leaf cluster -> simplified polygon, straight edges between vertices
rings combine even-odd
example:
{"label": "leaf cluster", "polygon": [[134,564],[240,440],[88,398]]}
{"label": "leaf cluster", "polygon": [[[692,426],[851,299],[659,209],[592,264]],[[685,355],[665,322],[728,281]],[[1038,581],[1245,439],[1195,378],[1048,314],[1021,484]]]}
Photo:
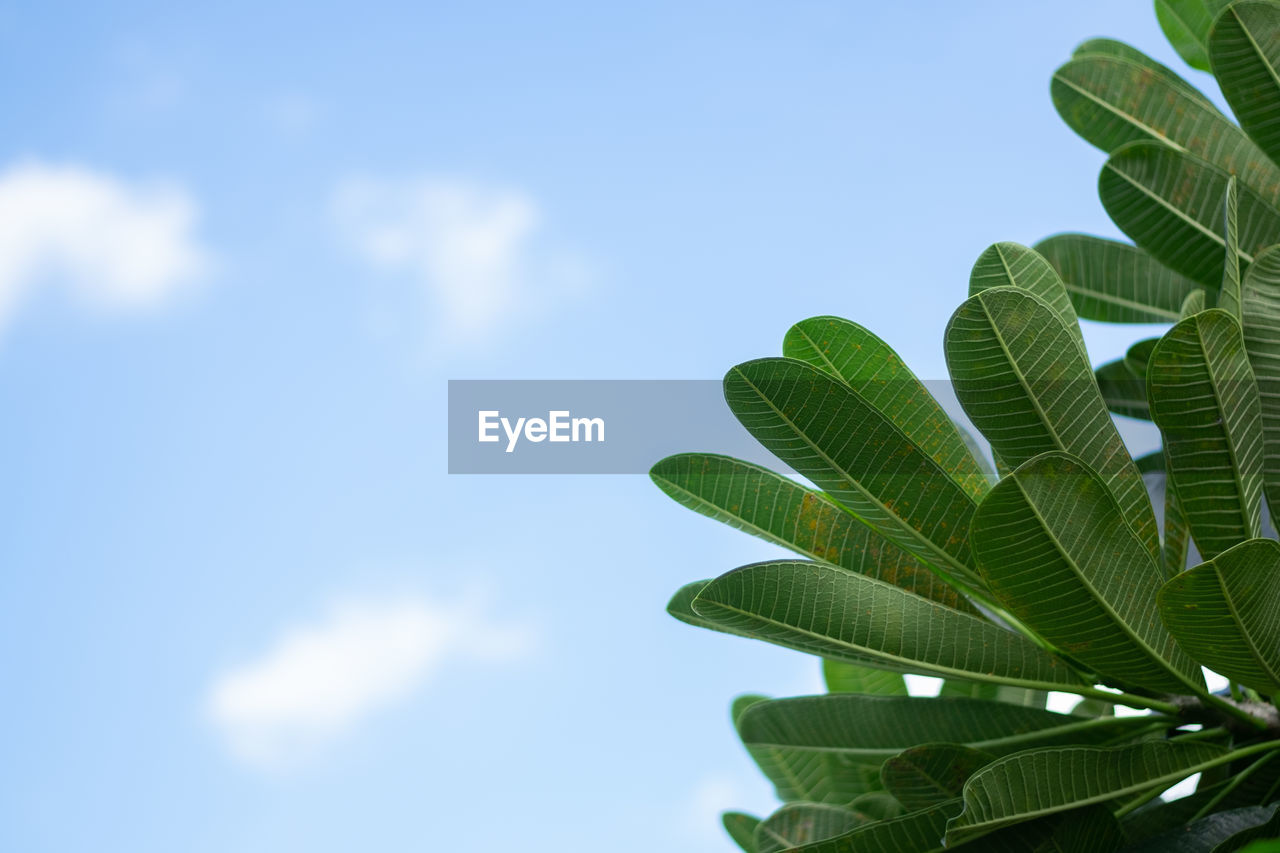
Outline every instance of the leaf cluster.
{"label": "leaf cluster", "polygon": [[[747,853],[870,851],[1260,851],[1278,849],[1280,806],[1280,545],[1272,535],[1280,513],[1280,1],[1156,0],[1159,23],[1188,64],[1214,74],[1236,121],[1174,72],[1125,44],[1100,38],[1085,42],[1052,77],[1052,100],[1068,126],[1108,155],[1099,180],[1099,199],[1132,244],[1076,233],[1054,235],[1033,247],[996,243],[976,260],[967,297],[947,324],[943,344],[955,397],[984,444],[965,431],[885,342],[851,320],[823,316],[796,323],[784,336],[781,355],[740,363],[724,379],[725,400],[739,421],[799,479],[723,455],[690,452],[663,459],[650,472],[657,486],[688,507],[795,553],[681,587],[667,609],[683,622],[820,656],[828,693],[794,698],[741,697],[732,706],[736,732],[784,804],[767,818],[727,812],[724,828]],[[1121,359],[1093,368],[1080,329],[1079,320],[1169,324],[1162,337],[1137,341]],[[1135,460],[1120,437],[1116,415],[1152,421],[1161,432],[1162,450]],[[904,673],[943,679],[936,697],[909,696]],[[1081,697],[1070,714],[1045,709],[1050,691]],[[1161,793],[1199,773],[1195,794],[1165,802]],[[1230,680],[1223,695],[1206,688],[1205,668]]]}

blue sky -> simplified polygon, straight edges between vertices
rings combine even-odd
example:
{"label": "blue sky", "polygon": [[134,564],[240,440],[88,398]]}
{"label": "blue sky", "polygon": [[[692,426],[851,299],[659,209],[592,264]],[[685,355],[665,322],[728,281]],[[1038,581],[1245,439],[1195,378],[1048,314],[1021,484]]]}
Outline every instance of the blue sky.
{"label": "blue sky", "polygon": [[[816,689],[816,663],[797,654],[683,627],[662,612],[677,585],[774,554],[773,549],[680,509],[641,476],[460,477],[445,474],[445,391],[448,378],[718,378],[733,362],[777,352],[788,324],[812,314],[839,313],[878,331],[925,378],[942,378],[941,332],[983,247],[1000,239],[1029,243],[1061,229],[1114,235],[1093,189],[1102,158],[1058,121],[1048,97],[1048,77],[1076,43],[1095,34],[1123,38],[1181,70],[1146,3],[825,3],[261,4],[0,4],[0,64],[6,132],[0,140],[0,567],[0,662],[7,677],[0,792],[0,848],[25,851],[730,850],[713,822],[720,807],[768,810],[769,792],[733,739],[726,704],[738,692],[795,693]],[[1140,331],[1088,329],[1094,361],[1115,357]]]}

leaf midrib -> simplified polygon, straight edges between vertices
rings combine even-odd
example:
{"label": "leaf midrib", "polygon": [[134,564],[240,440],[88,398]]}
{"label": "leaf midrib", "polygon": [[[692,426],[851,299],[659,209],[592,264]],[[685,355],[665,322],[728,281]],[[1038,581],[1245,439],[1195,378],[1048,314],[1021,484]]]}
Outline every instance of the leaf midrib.
{"label": "leaf midrib", "polygon": [[[1118,789],[1108,791],[1079,800],[1072,800],[1069,805],[1051,805],[1028,811],[1019,811],[1017,815],[1003,817],[976,823],[968,823],[958,824],[958,828],[975,828],[992,829],[1048,814],[1056,813],[1114,799],[1134,793],[1150,790],[1167,782],[1172,783],[1232,760],[1236,757],[1236,753],[1224,751],[1223,754],[1197,764]],[[1063,747],[1060,749],[1080,749],[1080,747]],[[983,770],[988,770],[995,766],[994,763]],[[954,819],[959,820],[963,818],[963,813]]]}
{"label": "leaf midrib", "polygon": [[[1101,606],[1105,613],[1120,629],[1128,637],[1162,669],[1174,676],[1176,680],[1192,688],[1191,693],[1199,693],[1202,689],[1177,670],[1149,645],[1145,639],[1138,635],[1102,596],[1068,552],[1024,487],[1020,478],[1015,475],[1013,479],[1026,504],[1063,560],[1096,603]],[[1159,578],[1161,574],[1154,562],[1149,560],[1154,576]],[[1149,558],[1145,545],[1139,539],[1138,544],[1143,554]],[[1136,538],[1136,534],[1124,523],[1124,529]]]}
{"label": "leaf midrib", "polygon": [[[1012,686],[1029,687],[1053,691],[1073,682],[1050,682],[1026,680],[1011,676],[996,676],[969,670],[956,669],[911,658],[906,658],[887,652],[839,639],[729,604],[712,600],[704,603],[818,640],[855,650],[855,654],[861,655],[863,664],[868,657],[873,661],[880,659],[915,668],[941,673],[946,677],[958,677],[968,680]],[[926,604],[949,612],[970,621],[985,629],[992,626],[969,615],[866,576],[859,576],[870,582],[879,584],[902,594],[913,597]],[[1036,646],[1029,647],[1036,651],[1040,651]]]}
{"label": "leaf midrib", "polygon": [[[1251,522],[1249,509],[1245,505],[1248,496],[1239,462],[1236,446],[1237,438],[1228,427],[1228,420],[1233,414],[1224,405],[1224,401],[1218,391],[1218,378],[1214,370],[1214,365],[1206,346],[1204,333],[1201,319],[1196,319],[1195,323],[1197,343],[1205,364],[1210,386],[1218,412],[1222,414],[1222,429],[1231,463],[1231,469],[1240,499],[1240,508],[1242,528],[1256,536],[1259,531],[1254,530]],[[1247,361],[1247,355],[1242,351],[1240,355]],[[1243,333],[1241,339],[1243,347]]]}
{"label": "leaf midrib", "polygon": [[[1054,79],[1070,88],[1087,99],[1100,106],[1150,135],[1153,141],[1159,141],[1183,153],[1191,153],[1188,149],[1154,128],[1139,120],[1132,113],[1127,113],[1119,109],[1063,76],[1060,72],[1055,72]],[[1126,63],[1134,67],[1142,67],[1131,63]],[[1114,61],[1121,61],[1117,57]]]}
{"label": "leaf midrib", "polygon": [[[917,541],[924,543],[930,552],[939,555],[945,564],[957,569],[963,575],[972,580],[979,580],[972,569],[959,561],[899,516],[895,511],[862,485],[860,480],[847,471],[818,446],[805,432],[768,398],[757,385],[740,370],[735,367],[735,372],[751,389],[759,400],[763,402],[833,470],[839,473],[858,493],[898,522],[899,528],[906,531]],[[888,418],[881,416],[882,423],[919,450],[921,455],[934,470],[943,475],[976,511],[977,502],[925,452]],[[869,408],[876,409],[854,389],[842,383],[841,387],[857,397]],[[847,511],[875,530],[873,525],[845,507]],[[839,503],[834,495],[831,499]]]}
{"label": "leaf midrib", "polygon": [[1255,661],[1271,680],[1273,684],[1280,684],[1280,676],[1266,660],[1241,616],[1222,573],[1215,567],[1213,573],[1218,584],[1229,612],[1246,646],[1252,654]]}
{"label": "leaf midrib", "polygon": [[[1225,240],[1215,232],[1167,201],[1160,195],[1149,190],[1145,186],[1114,166],[1112,162],[1108,161],[1104,168],[1108,169],[1144,195],[1158,203],[1161,207],[1175,214],[1179,218],[1225,249]],[[1248,260],[1249,264],[1253,262],[1253,256],[1242,250],[1238,250],[1239,256]]]}

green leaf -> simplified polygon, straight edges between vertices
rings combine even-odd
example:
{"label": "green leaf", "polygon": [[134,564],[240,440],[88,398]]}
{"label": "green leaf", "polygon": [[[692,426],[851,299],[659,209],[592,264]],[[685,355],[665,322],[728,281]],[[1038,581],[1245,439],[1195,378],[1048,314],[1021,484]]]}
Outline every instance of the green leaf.
{"label": "green leaf", "polygon": [[852,664],[842,661],[824,659],[822,664],[824,681],[829,693],[854,693],[872,695],[909,695],[905,680],[901,674]]}
{"label": "green leaf", "polygon": [[1073,59],[1055,71],[1051,87],[1054,105],[1065,122],[1086,140],[1109,154],[1131,142],[1154,142],[1195,155],[1226,171],[1240,176],[1242,182],[1274,199],[1272,187],[1280,180],[1280,170],[1241,130],[1200,94],[1187,91],[1193,88],[1174,73],[1152,61],[1094,54]]}
{"label": "green leaf", "polygon": [[1133,375],[1145,383],[1145,379],[1151,355],[1159,341],[1159,338],[1148,338],[1139,341],[1130,346],[1124,358],[1124,362]]}
{"label": "green leaf", "polygon": [[854,799],[848,808],[858,814],[871,820],[885,820],[900,816],[904,813],[900,803],[886,792],[879,790],[862,794]]}
{"label": "green leaf", "polygon": [[1021,636],[980,618],[938,604],[881,581],[815,563],[782,560],[744,566],[719,577],[703,588],[692,604],[697,614],[727,629],[810,654],[895,670],[1047,689],[1079,682],[1067,665]]}
{"label": "green leaf", "polygon": [[1273,161],[1280,161],[1280,129],[1277,125],[1277,111],[1280,107],[1280,8],[1275,3],[1244,0],[1230,5],[1216,21],[1208,42],[1210,64],[1227,101],[1243,128]]}
{"label": "green leaf", "polygon": [[1207,303],[1206,294],[1204,290],[1198,290],[1188,294],[1181,307],[1180,314],[1180,319],[1185,319],[1206,309]]}
{"label": "green leaf", "polygon": [[1081,354],[1059,316],[1033,296],[1014,288],[994,288],[968,298],[952,316],[945,334],[945,354],[957,397],[972,421],[989,440],[1001,460],[1015,467],[1046,451],[1063,450],[1080,458],[1101,475],[1123,510],[1124,517],[1154,556],[1159,552],[1159,536],[1146,487],[1111,418],[1087,360]]}
{"label": "green leaf", "polygon": [[1280,853],[1280,840],[1264,840],[1260,841],[1254,841],[1242,849],[1240,853]]}
{"label": "green leaf", "polygon": [[1212,853],[1234,853],[1248,846],[1252,841],[1276,839],[1280,832],[1280,803],[1262,807],[1255,807],[1247,812],[1241,810],[1240,816],[1251,824],[1233,833],[1214,848]]}
{"label": "green leaf", "polygon": [[1231,314],[1239,321],[1241,316],[1241,266],[1238,241],[1238,193],[1236,176],[1232,175],[1228,181],[1224,204],[1223,229],[1226,244],[1225,253],[1224,273],[1217,306]]}
{"label": "green leaf", "polygon": [[1159,472],[1163,473],[1165,470],[1165,462],[1162,448],[1142,455],[1135,459],[1135,463],[1141,473],[1146,474],[1154,472]]}
{"label": "green leaf", "polygon": [[931,743],[910,748],[886,760],[880,770],[883,787],[909,810],[922,809],[954,800],[960,796],[965,781],[980,768],[994,760],[993,754],[955,744]]}
{"label": "green leaf", "polygon": [[1191,66],[1204,71],[1210,71],[1208,51],[1209,34],[1217,13],[1231,0],[1156,0],[1155,6],[1158,20],[1166,36],[1182,58]]}
{"label": "green leaf", "polygon": [[731,704],[730,715],[736,729],[743,713],[753,705],[757,704],[764,701],[769,701],[769,697],[758,694],[742,694],[735,698]]}
{"label": "green leaf", "polygon": [[970,277],[969,295],[974,296],[986,290],[999,287],[1014,287],[1037,297],[1057,314],[1067,328],[1072,331],[1081,352],[1087,357],[1087,351],[1076,313],[1065,285],[1053,266],[1036,251],[1016,243],[1005,242],[992,245],[982,253],[972,269]]}
{"label": "green leaf", "polygon": [[971,567],[966,530],[976,502],[937,462],[873,404],[838,379],[801,361],[775,358],[749,362],[733,368],[725,378],[725,396],[730,408],[742,423],[764,446],[881,534],[959,585],[980,583]]}
{"label": "green leaf", "polygon": [[[1222,282],[1226,244],[1223,232],[1222,204],[1230,176],[1229,172],[1190,153],[1179,151],[1160,143],[1138,142],[1123,146],[1108,158],[1099,180],[1099,195],[1110,217],[1122,231],[1162,264],[1216,291]],[[1243,184],[1238,192],[1239,252],[1242,261],[1249,264],[1261,249],[1280,241],[1280,210],[1273,199],[1260,195],[1251,185]]]}
{"label": "green leaf", "polygon": [[1276,805],[1268,806],[1252,806],[1222,811],[1215,813],[1133,847],[1126,853],[1231,853],[1239,850],[1253,840],[1265,837],[1276,815]]}
{"label": "green leaf", "polygon": [[[1123,845],[1124,838],[1116,821],[1104,807],[1092,807],[1006,828],[957,848],[974,853],[1113,853]],[[957,849],[955,844],[943,847],[942,837],[948,817],[960,807],[958,801],[952,801],[894,819],[864,826],[826,841],[797,848],[791,853],[936,853]]]}
{"label": "green leaf", "polygon": [[1244,768],[1226,766],[1226,771],[1236,770],[1234,777],[1197,790],[1194,794],[1167,802],[1157,802],[1141,808],[1125,816],[1123,824],[1126,835],[1133,841],[1142,841],[1181,827],[1206,809],[1229,810],[1235,808],[1272,802],[1280,791],[1280,762],[1276,753],[1270,752]]}
{"label": "green leaf", "polygon": [[779,796],[785,799],[817,799],[833,793],[837,802],[859,783],[846,781],[844,775],[866,767],[877,773],[884,761],[922,743],[947,742],[999,756],[1032,748],[1070,744],[1100,744],[1127,741],[1170,723],[1149,717],[1088,718],[979,699],[867,696],[852,694],[832,694],[824,696],[789,698],[753,704],[739,719],[739,734],[750,753],[779,787]]}
{"label": "green leaf", "polygon": [[1185,569],[1189,551],[1190,531],[1189,524],[1175,485],[1166,474],[1165,481],[1164,530],[1162,553],[1162,560],[1167,575],[1177,574]]}
{"label": "green leaf", "polygon": [[1005,702],[1025,707],[1044,708],[1047,700],[1047,695],[1045,691],[991,684],[952,680],[946,680],[938,693],[938,697],[961,697]]}
{"label": "green leaf", "polygon": [[1169,580],[1161,590],[1158,601],[1163,620],[1182,648],[1204,665],[1230,679],[1268,695],[1280,694],[1280,589],[1280,544],[1271,539],[1256,539],[1235,546],[1212,559]]}
{"label": "green leaf", "polygon": [[1093,38],[1085,41],[1073,51],[1072,58],[1082,58],[1095,55],[1115,57],[1148,68],[1158,76],[1179,88],[1190,97],[1195,98],[1215,109],[1218,109],[1200,90],[1170,69],[1139,50],[1123,42],[1105,38]]}
{"label": "green leaf", "polygon": [[976,500],[989,489],[988,479],[957,426],[892,348],[863,327],[838,317],[822,316],[802,321],[792,327],[784,338],[783,351],[786,357],[803,361],[842,380],[900,429],[905,436],[923,450]]}
{"label": "green leaf", "polygon": [[746,853],[759,853],[755,840],[755,830],[762,820],[748,814],[736,812],[725,812],[720,816],[726,832],[735,843]]}
{"label": "green leaf", "polygon": [[1055,646],[1112,681],[1158,691],[1178,693],[1204,691],[1200,668],[1178,648],[1151,605],[1166,578],[1154,559],[1124,521],[1118,506],[1100,478],[1084,464],[1066,454],[1053,452],[1026,463],[993,489],[974,517],[971,533],[980,568],[993,593],[1018,619]]}
{"label": "green leaf", "polygon": [[757,827],[756,836],[757,853],[777,853],[800,845],[830,838],[844,833],[867,821],[850,810],[834,806],[814,803],[793,803],[781,807]]}
{"label": "green leaf", "polygon": [[650,477],[666,494],[690,509],[805,556],[898,585],[910,591],[967,612],[977,613],[959,592],[909,554],[892,544],[821,492],[809,489],[761,466],[721,455],[689,453],[666,457],[651,468]]}
{"label": "green leaf", "polygon": [[943,850],[942,841],[948,818],[960,808],[958,800],[923,810],[858,827],[849,832],[827,840],[795,848],[791,853],[906,853],[936,853]]}
{"label": "green leaf", "polygon": [[712,581],[708,580],[702,580],[683,585],[677,590],[669,601],[667,607],[668,614],[680,621],[693,626],[730,634],[737,636],[751,636],[741,632],[729,629],[699,615],[692,608],[692,603],[696,596]]}
{"label": "green leaf", "polygon": [[1280,530],[1280,245],[1261,252],[1246,272],[1242,284],[1243,332],[1246,351],[1258,385],[1264,440],[1263,481],[1273,527]]}
{"label": "green leaf", "polygon": [[947,825],[947,843],[966,841],[1009,824],[1167,786],[1221,762],[1228,753],[1221,747],[1198,741],[1149,741],[1118,747],[1061,747],[1024,751],[998,760],[976,772],[964,786],[964,810]]}
{"label": "green leaf", "polygon": [[1219,309],[1209,309],[1179,322],[1156,346],[1148,372],[1149,398],[1153,419],[1161,429],[1168,458],[1169,474],[1178,494],[1198,550],[1208,559],[1241,541],[1259,536],[1263,441],[1258,390],[1245,352],[1240,326],[1232,316]]}
{"label": "green leaf", "polygon": [[[778,798],[786,802],[805,801],[833,803],[843,806],[862,795],[877,791],[881,787],[876,767],[834,760],[829,756],[819,755],[809,751],[782,747],[754,749],[743,739],[749,753],[762,772],[774,785]],[[748,694],[735,699],[731,709],[735,729],[742,739],[743,721],[747,711],[757,705],[772,701],[766,697]]]}
{"label": "green leaf", "polygon": [[1147,399],[1145,382],[1130,369],[1126,360],[1118,359],[1102,365],[1095,370],[1097,384],[1107,409],[1113,413],[1143,420],[1151,420]]}
{"label": "green leaf", "polygon": [[1050,236],[1034,247],[1054,266],[1063,280],[1076,311],[1081,318],[1105,322],[1130,323],[1174,322],[1179,318],[1181,306],[1189,294],[1202,289],[1196,282],[1161,265],[1145,251],[1129,244],[1083,234],[1067,233]]}

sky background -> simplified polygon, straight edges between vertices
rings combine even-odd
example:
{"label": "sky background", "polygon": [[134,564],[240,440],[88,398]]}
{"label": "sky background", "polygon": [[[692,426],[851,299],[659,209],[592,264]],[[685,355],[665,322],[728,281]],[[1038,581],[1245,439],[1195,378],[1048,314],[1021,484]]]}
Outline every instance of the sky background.
{"label": "sky background", "polygon": [[[768,812],[771,794],[732,735],[726,707],[737,692],[792,694],[818,690],[817,663],[799,654],[685,627],[663,613],[677,586],[777,552],[673,504],[642,476],[448,476],[444,413],[447,379],[713,379],[744,359],[777,353],[789,324],[812,314],[842,314],[878,332],[926,379],[944,378],[941,334],[980,251],[995,240],[1030,243],[1062,229],[1118,236],[1094,195],[1102,157],[1060,123],[1048,98],[1049,75],[1077,43],[1096,34],[1122,38],[1212,88],[1171,54],[1147,2],[931,3],[216,4],[0,2],[0,401],[0,667],[6,675],[0,739],[0,849],[28,851],[673,851],[730,851],[715,818],[723,807]],[[1141,329],[1087,330],[1095,363],[1119,356]]]}

